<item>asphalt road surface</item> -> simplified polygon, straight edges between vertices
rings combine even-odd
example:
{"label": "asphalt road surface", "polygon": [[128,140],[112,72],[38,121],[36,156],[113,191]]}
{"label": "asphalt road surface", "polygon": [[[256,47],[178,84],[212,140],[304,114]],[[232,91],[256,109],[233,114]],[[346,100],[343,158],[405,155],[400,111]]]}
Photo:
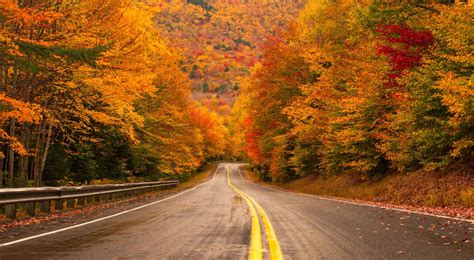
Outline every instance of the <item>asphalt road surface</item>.
{"label": "asphalt road surface", "polygon": [[0,247],[0,259],[35,259],[39,258],[96,259],[258,259],[280,258],[293,259],[474,259],[474,245],[471,240],[474,230],[474,224],[469,222],[354,204],[273,190],[249,183],[242,179],[237,164],[221,164],[208,182],[186,192],[173,195],[172,197],[133,211],[72,229]]}

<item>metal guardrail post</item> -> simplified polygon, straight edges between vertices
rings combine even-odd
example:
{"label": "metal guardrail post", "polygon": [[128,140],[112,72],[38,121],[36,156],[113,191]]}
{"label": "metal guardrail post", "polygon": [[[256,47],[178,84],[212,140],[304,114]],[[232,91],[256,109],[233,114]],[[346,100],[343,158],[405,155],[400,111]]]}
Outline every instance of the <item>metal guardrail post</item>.
{"label": "metal guardrail post", "polygon": [[60,211],[62,211],[64,208],[64,201],[61,199],[57,200],[55,200],[54,207],[55,205],[55,210]]}
{"label": "metal guardrail post", "polygon": [[67,200],[66,204],[68,209],[73,209],[75,206],[75,199],[70,199],[68,200]]}
{"label": "metal guardrail post", "polygon": [[36,202],[30,202],[26,204],[26,214],[32,217],[34,217],[36,214]]}
{"label": "metal guardrail post", "polygon": [[81,197],[77,199],[77,205],[80,206],[84,206],[86,203],[86,199],[85,197]]}
{"label": "metal guardrail post", "polygon": [[51,211],[51,201],[43,201],[41,202],[40,203],[40,211],[44,213],[50,213]]}
{"label": "metal guardrail post", "polygon": [[12,204],[10,205],[6,205],[5,208],[5,214],[7,218],[14,219],[16,218],[17,212],[16,204]]}

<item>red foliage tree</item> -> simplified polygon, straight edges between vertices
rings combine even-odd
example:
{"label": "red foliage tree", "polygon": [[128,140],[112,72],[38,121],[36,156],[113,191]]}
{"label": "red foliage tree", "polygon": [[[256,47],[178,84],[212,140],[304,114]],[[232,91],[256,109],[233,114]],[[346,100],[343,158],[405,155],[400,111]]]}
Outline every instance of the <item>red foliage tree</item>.
{"label": "red foliage tree", "polygon": [[434,42],[434,38],[431,32],[426,30],[421,31],[417,31],[408,27],[405,25],[379,25],[377,31],[381,36],[384,41],[388,43],[387,45],[383,45],[378,48],[378,53],[389,57],[392,64],[392,72],[388,75],[390,79],[388,86],[392,87],[396,86],[396,79],[402,76],[403,72],[419,65],[421,61],[424,50],[425,52]]}
{"label": "red foliage tree", "polygon": [[247,156],[252,159],[256,162],[258,163],[263,161],[264,159],[264,155],[260,148],[259,142],[263,134],[254,127],[254,120],[250,117],[249,117],[245,120],[244,125],[245,129],[247,130],[245,136],[245,140],[247,144],[246,149]]}

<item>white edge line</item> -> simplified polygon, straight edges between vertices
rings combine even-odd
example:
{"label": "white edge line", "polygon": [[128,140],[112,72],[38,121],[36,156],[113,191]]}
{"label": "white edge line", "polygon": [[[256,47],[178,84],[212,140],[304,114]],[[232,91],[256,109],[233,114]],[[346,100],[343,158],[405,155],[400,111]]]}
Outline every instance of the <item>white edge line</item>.
{"label": "white edge line", "polygon": [[243,178],[241,171],[241,167],[238,165],[239,171],[239,175],[243,181],[256,186],[275,191],[293,194],[308,197],[320,199],[330,201],[361,206],[365,206],[375,208],[381,209],[398,211],[403,212],[416,214],[452,220],[467,222],[474,225],[474,220],[459,218],[433,214],[429,213],[410,210],[401,209],[392,207],[383,206],[367,204],[340,199],[324,197],[324,196],[313,195],[302,193],[283,190],[269,187],[255,183],[254,183]]}
{"label": "white edge line", "polygon": [[97,219],[83,223],[68,227],[48,232],[37,235],[24,238],[5,243],[0,244],[0,248],[20,243],[38,238],[47,236],[55,234],[80,227],[95,223],[112,218],[125,214],[141,209],[163,202],[171,199],[175,198],[209,183],[215,179],[216,174],[220,167],[217,167],[215,171],[212,179],[206,182],[184,191],[166,198],[144,205],[128,210],[124,211],[108,216]]}

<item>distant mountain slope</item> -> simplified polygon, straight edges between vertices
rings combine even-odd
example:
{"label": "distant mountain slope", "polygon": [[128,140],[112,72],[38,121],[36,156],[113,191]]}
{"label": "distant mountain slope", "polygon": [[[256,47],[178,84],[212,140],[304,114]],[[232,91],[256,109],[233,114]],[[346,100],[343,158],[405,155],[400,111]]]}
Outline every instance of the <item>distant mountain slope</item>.
{"label": "distant mountain slope", "polygon": [[239,89],[238,82],[239,77],[247,75],[250,67],[254,65],[260,59],[262,51],[262,44],[267,34],[272,34],[285,29],[288,21],[295,18],[303,4],[292,1],[280,1],[276,3],[223,3],[226,1],[184,0],[171,0],[160,3],[161,12],[156,16],[156,23],[169,39],[174,39],[171,43],[182,49],[187,60],[182,63],[182,70],[188,73],[194,84],[194,96],[208,107],[222,114],[227,113]]}

